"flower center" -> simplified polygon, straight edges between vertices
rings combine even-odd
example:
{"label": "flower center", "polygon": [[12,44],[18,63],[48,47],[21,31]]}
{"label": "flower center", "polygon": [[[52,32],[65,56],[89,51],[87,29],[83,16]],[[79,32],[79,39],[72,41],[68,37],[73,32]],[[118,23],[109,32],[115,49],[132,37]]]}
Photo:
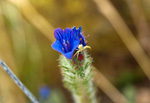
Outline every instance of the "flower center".
{"label": "flower center", "polygon": [[63,40],[63,50],[65,53],[71,51],[71,47],[68,40],[66,41],[67,40]]}

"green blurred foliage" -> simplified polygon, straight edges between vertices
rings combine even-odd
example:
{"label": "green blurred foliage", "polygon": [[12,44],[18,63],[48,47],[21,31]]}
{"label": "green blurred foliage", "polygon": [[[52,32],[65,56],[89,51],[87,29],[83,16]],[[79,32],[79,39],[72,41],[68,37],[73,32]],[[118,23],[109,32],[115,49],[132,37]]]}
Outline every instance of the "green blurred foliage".
{"label": "green blurred foliage", "polygon": [[127,103],[135,103],[135,91],[136,91],[134,86],[130,85],[128,85],[123,89],[123,94],[129,99],[127,100],[131,100]]}

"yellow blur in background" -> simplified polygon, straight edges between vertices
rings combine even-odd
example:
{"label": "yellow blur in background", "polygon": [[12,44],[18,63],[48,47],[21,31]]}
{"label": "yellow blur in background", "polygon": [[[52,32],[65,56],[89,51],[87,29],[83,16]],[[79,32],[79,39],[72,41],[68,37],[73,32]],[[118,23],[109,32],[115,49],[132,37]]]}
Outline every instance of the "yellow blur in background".
{"label": "yellow blur in background", "polygon": [[[121,95],[126,99],[130,101],[129,103],[150,103],[150,53],[150,8],[150,1],[146,0],[96,0],[0,0],[0,58],[5,62],[32,93],[39,99],[40,97],[39,91],[41,87],[46,85],[50,88],[51,94],[50,92],[51,103],[73,103],[72,97],[69,91],[63,87],[62,78],[58,64],[58,59],[60,54],[52,49],[51,46],[54,40],[53,32],[55,28],[60,28],[64,29],[68,27],[71,28],[74,26],[78,27],[81,26],[89,46],[93,48],[89,53],[93,59],[93,64],[96,68],[96,73],[99,72],[95,77],[94,81],[97,88],[97,97],[100,103],[111,103],[116,102],[119,97],[115,97],[112,95]],[[0,66],[0,103],[29,103],[28,99],[19,88]],[[124,103],[124,101],[120,102],[118,99],[118,103]]]}

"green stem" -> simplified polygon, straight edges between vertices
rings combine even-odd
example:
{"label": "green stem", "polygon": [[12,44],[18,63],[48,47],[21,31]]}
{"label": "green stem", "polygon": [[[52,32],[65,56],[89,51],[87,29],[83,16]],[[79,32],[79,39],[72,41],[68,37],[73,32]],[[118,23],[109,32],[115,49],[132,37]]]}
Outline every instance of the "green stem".
{"label": "green stem", "polygon": [[[83,57],[85,58],[82,60],[84,61],[80,61],[76,59],[76,63],[77,62],[79,63],[77,64],[75,64],[74,65],[73,60],[70,60],[65,57],[62,54],[60,57],[60,67],[63,69],[61,69],[63,77],[64,77],[63,79],[65,87],[69,89],[72,93],[75,103],[97,103],[95,92],[95,88],[93,84],[92,78],[93,76],[92,69],[90,65],[92,61],[92,59],[88,56],[87,56],[86,52],[83,52]],[[82,65],[77,65],[80,64],[80,62],[82,62]]]}

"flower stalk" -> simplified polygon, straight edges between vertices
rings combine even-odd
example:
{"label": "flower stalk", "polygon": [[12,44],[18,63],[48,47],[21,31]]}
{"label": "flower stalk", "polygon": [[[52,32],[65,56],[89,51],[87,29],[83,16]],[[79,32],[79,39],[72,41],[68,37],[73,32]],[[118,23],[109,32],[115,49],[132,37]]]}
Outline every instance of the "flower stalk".
{"label": "flower stalk", "polygon": [[85,52],[81,52],[83,53],[79,55],[78,60],[76,57],[71,60],[66,58],[65,56],[61,55],[59,61],[60,59],[60,67],[62,68],[61,71],[64,78],[63,79],[63,80],[65,87],[69,89],[72,93],[75,103],[97,103],[95,92],[95,86],[93,84],[92,80],[93,74],[92,69],[93,69],[90,65],[92,61],[91,57],[87,55],[88,54],[84,51]]}

